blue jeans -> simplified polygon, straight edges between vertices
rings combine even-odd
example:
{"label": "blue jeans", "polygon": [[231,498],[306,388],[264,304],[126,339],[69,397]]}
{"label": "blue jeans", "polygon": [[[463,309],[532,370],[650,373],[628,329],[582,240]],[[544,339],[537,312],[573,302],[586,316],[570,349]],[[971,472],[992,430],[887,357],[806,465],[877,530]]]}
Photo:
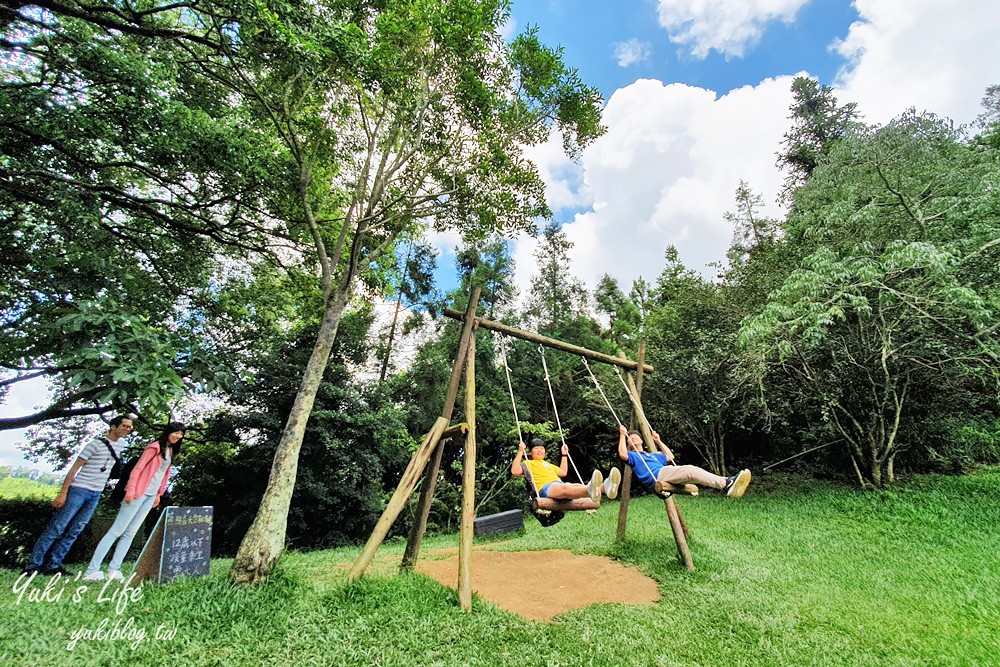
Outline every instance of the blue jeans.
{"label": "blue jeans", "polygon": [[87,575],[98,571],[112,545],[117,540],[118,542],[109,565],[109,571],[119,571],[135,535],[153,506],[156,495],[145,495],[135,499],[130,503],[123,502],[114,522],[98,545],[87,569]]}
{"label": "blue jeans", "polygon": [[47,527],[34,546],[28,568],[55,568],[59,567],[75,541],[90,520],[100,500],[101,492],[70,486],[67,493],[66,501],[62,508],[58,509]]}

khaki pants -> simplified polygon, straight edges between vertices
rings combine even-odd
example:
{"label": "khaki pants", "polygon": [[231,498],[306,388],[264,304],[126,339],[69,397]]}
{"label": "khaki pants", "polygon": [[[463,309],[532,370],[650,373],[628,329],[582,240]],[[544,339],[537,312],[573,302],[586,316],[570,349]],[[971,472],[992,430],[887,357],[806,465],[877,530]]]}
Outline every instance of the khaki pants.
{"label": "khaki pants", "polygon": [[657,477],[658,481],[671,483],[676,485],[689,484],[718,489],[724,489],[727,481],[726,477],[721,477],[699,467],[691,465],[676,466],[666,465],[660,471]]}

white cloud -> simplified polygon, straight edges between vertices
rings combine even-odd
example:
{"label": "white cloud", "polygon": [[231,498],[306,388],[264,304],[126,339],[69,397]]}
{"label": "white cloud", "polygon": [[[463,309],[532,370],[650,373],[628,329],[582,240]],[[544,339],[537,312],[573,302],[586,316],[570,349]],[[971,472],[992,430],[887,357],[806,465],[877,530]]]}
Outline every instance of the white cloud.
{"label": "white cloud", "polygon": [[883,123],[914,105],[919,110],[929,110],[964,124],[973,120],[980,111],[980,101],[987,86],[1000,82],[1000,3],[973,0],[854,0],[860,19],[852,25],[846,38],[834,48],[850,61],[839,74],[835,86],[840,102],[855,101],[868,122]]}
{"label": "white cloud", "polygon": [[[625,290],[638,275],[654,280],[663,266],[663,252],[668,244],[676,245],[686,266],[712,273],[705,265],[723,258],[731,238],[731,228],[722,215],[734,207],[733,196],[740,180],[746,180],[770,202],[776,198],[782,180],[773,162],[786,126],[792,77],[782,77],[732,91],[720,98],[712,91],[680,84],[665,85],[656,80],[640,80],[613,93],[603,116],[609,132],[584,151],[581,162],[584,184],[593,204],[563,226],[575,246],[571,252],[572,270],[592,288],[605,271],[617,278]],[[515,252],[519,288],[525,289],[533,271],[534,240],[520,239]],[[540,153],[558,162],[542,165],[542,174],[557,174],[566,162],[557,151]],[[572,190],[570,184],[546,181],[554,193]],[[779,207],[770,203],[766,215],[780,215]]]}
{"label": "white cloud", "polygon": [[619,42],[614,45],[614,56],[619,66],[624,68],[634,64],[648,60],[651,54],[652,49],[650,44],[646,42],[642,42],[637,39],[633,38],[623,42]]}
{"label": "white cloud", "polygon": [[509,15],[504,22],[504,23],[499,26],[499,34],[505,42],[510,42],[516,36],[517,26],[517,22],[514,17]]}
{"label": "white cloud", "polygon": [[793,22],[797,11],[810,0],[659,0],[659,22],[668,31],[671,41],[687,46],[696,58],[705,58],[713,49],[727,56],[742,57],[746,50],[759,42],[768,23],[778,20],[788,23]]}

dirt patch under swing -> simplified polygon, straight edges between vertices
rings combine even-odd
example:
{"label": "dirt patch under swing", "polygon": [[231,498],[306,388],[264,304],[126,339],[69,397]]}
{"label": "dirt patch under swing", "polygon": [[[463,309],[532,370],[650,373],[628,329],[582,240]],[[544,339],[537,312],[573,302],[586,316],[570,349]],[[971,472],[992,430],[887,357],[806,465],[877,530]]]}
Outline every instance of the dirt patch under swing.
{"label": "dirt patch under swing", "polygon": [[[472,588],[481,598],[509,611],[534,621],[551,621],[554,617],[574,609],[598,603],[652,604],[660,599],[657,582],[639,571],[604,557],[574,554],[566,550],[553,550],[522,552],[491,551],[476,549],[472,555]],[[457,587],[458,565],[457,554],[445,559],[418,561],[417,570],[450,587]],[[537,594],[540,589],[546,590],[543,598]],[[458,550],[448,549],[437,553],[450,553]],[[529,585],[528,581],[537,582],[537,587]]]}

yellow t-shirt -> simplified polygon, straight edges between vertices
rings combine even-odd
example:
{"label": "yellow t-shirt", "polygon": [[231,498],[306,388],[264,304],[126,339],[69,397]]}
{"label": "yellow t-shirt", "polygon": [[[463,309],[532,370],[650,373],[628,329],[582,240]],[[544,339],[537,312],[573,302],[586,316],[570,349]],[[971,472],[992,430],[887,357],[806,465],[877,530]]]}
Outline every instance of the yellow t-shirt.
{"label": "yellow t-shirt", "polygon": [[559,468],[547,461],[530,459],[523,462],[528,466],[535,485],[536,491],[540,491],[547,483],[562,481],[558,474]]}

